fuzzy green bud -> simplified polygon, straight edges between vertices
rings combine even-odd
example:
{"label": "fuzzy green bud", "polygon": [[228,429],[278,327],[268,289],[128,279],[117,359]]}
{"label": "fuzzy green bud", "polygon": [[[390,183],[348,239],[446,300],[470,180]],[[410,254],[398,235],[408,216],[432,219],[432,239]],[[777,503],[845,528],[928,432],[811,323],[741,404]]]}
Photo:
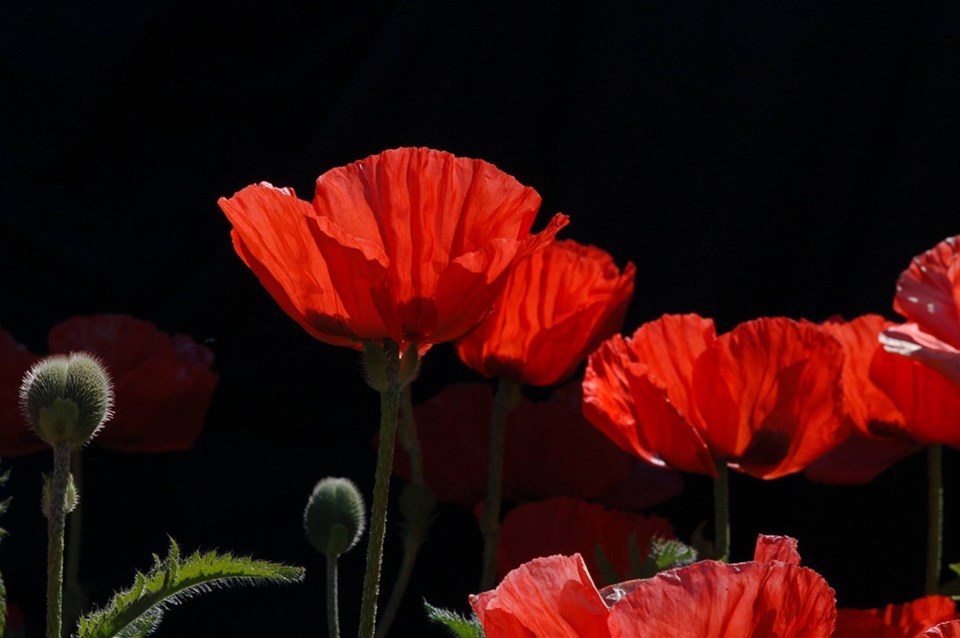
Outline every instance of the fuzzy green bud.
{"label": "fuzzy green bud", "polygon": [[365,506],[361,493],[354,483],[348,479],[327,477],[318,482],[309,498],[304,514],[304,524],[307,537],[312,546],[319,552],[331,557],[336,557],[352,548],[359,540],[363,533],[365,525]]}
{"label": "fuzzy green bud", "polygon": [[72,449],[78,449],[92,438],[110,415],[113,401],[112,384],[102,364],[92,355],[85,353],[72,353],[68,355],[55,355],[44,358],[33,366],[25,375],[20,388],[20,403],[28,424],[41,439],[52,446],[62,443],[69,443]]}
{"label": "fuzzy green bud", "polygon": [[[54,487],[52,477],[44,475],[43,480],[44,480],[41,505],[43,514],[46,518],[50,519],[52,515],[52,508],[54,496]],[[76,507],[79,501],[79,494],[76,487],[72,473],[70,473],[66,489],[64,515],[72,512]]]}

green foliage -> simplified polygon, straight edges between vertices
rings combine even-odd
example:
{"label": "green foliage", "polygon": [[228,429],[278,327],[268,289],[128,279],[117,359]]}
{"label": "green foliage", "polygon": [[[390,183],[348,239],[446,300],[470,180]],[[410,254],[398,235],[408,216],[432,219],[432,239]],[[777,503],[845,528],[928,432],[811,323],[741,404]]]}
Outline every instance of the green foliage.
{"label": "green foliage", "polygon": [[649,551],[646,557],[641,559],[639,544],[635,534],[631,534],[627,540],[631,566],[624,574],[618,573],[609,559],[605,554],[599,544],[595,546],[595,557],[600,568],[602,580],[609,585],[635,579],[649,578],[661,571],[689,564],[697,560],[698,552],[694,547],[686,545],[678,540],[657,538],[652,539]]}
{"label": "green foliage", "polygon": [[178,603],[190,596],[220,587],[238,584],[289,583],[301,581],[305,575],[302,568],[212,552],[202,553],[196,552],[182,560],[177,543],[170,538],[170,547],[167,557],[162,560],[154,554],[154,566],[145,574],[137,572],[134,584],[130,589],[115,594],[105,608],[90,613],[80,619],[78,625],[78,638],[141,638],[149,635],[156,629],[167,606]]}
{"label": "green foliage", "polygon": [[451,634],[460,638],[484,638],[483,628],[475,614],[471,614],[469,618],[463,616],[455,612],[435,607],[425,601],[424,606],[429,619],[434,622],[444,625],[451,633]]}

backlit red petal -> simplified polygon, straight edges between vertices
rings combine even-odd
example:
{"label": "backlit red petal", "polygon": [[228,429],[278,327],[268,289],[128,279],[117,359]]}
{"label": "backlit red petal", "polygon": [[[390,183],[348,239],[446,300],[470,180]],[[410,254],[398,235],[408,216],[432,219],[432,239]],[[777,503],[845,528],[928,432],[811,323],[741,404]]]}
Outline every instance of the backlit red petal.
{"label": "backlit red petal", "polygon": [[844,351],[838,341],[814,325],[781,318],[762,318],[741,324],[732,331],[719,337],[697,361],[694,377],[694,389],[704,426],[703,435],[716,455],[727,460],[735,468],[761,478],[774,478],[799,471],[843,440],[847,433],[843,418],[841,377]]}
{"label": "backlit red petal", "polygon": [[764,535],[759,535],[755,547],[754,562],[772,562],[777,561],[793,565],[799,566],[801,561],[798,549],[798,543],[796,539],[786,536]]}
{"label": "backlit red petal", "polygon": [[835,594],[821,576],[812,570],[783,562],[758,562],[729,564],[712,561],[702,561],[688,566],[663,572],[650,579],[636,583],[633,590],[611,607],[609,623],[612,638],[718,638],[774,636],[781,638],[829,638],[833,633],[835,617]]}
{"label": "backlit red petal", "polygon": [[481,622],[486,638],[611,638],[606,622],[609,612],[594,584],[580,555],[570,557],[558,555],[535,559],[510,572],[494,590],[470,597],[470,603]]}
{"label": "backlit red petal", "polygon": [[960,349],[960,271],[960,235],[946,239],[927,251],[913,258],[909,266],[898,278],[894,309],[910,321],[919,324],[922,330]]}
{"label": "backlit red petal", "polygon": [[893,604],[877,609],[838,609],[835,634],[835,638],[914,638],[936,625],[956,618],[956,604],[947,596],[933,595],[902,604]]}
{"label": "backlit red petal", "polygon": [[921,638],[960,638],[960,620],[954,620],[939,624],[923,633]]}
{"label": "backlit red petal", "polygon": [[935,370],[960,387],[960,350],[920,330],[918,325],[914,323],[909,323],[896,326],[890,326],[881,333],[879,337],[880,344],[888,352],[909,357]]}

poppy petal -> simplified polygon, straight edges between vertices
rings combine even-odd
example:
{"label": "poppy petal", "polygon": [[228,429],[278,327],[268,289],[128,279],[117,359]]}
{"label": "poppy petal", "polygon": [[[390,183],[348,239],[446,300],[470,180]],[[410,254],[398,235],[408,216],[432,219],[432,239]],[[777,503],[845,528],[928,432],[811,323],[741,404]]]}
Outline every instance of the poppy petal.
{"label": "poppy petal", "polygon": [[510,572],[494,590],[471,596],[469,600],[482,625],[487,638],[611,638],[605,622],[610,612],[594,585],[581,556],[577,554],[573,556],[552,556],[535,559]]}
{"label": "poppy petal", "polygon": [[899,276],[893,306],[895,311],[919,325],[922,330],[960,349],[960,311],[958,311],[960,295],[960,235],[946,239],[927,251],[913,258],[908,268]]}
{"label": "poppy petal", "polygon": [[798,549],[798,543],[796,539],[787,536],[759,535],[755,547],[754,562],[772,562],[777,561],[793,565],[799,566],[801,561]]}
{"label": "poppy petal", "polygon": [[643,636],[647,638],[728,638],[732,636],[776,636],[780,638],[829,638],[833,632],[836,612],[834,592],[820,575],[810,569],[783,562],[757,562],[730,564],[713,561],[701,561],[685,567],[666,571],[638,583],[628,594],[613,605],[608,622],[612,638]]}
{"label": "poppy petal", "polygon": [[880,333],[879,340],[883,348],[888,352],[912,358],[935,370],[955,384],[960,385],[960,351],[955,348],[920,330],[918,325],[914,323],[909,323],[897,326],[892,326]]}
{"label": "poppy petal", "polygon": [[842,385],[843,348],[837,340],[814,325],[783,318],[762,318],[738,325],[734,330],[719,337],[697,360],[694,375],[694,390],[704,426],[703,434],[717,457],[727,459],[731,467],[760,478],[772,479],[801,470],[843,440],[848,432],[843,418]]}
{"label": "poppy petal", "polygon": [[954,620],[942,623],[941,623],[923,633],[921,638],[960,638],[960,620]]}
{"label": "poppy petal", "polygon": [[914,638],[926,630],[938,624],[956,618],[956,604],[947,596],[932,595],[902,604],[893,604],[877,609],[838,609],[835,634],[835,638]]}

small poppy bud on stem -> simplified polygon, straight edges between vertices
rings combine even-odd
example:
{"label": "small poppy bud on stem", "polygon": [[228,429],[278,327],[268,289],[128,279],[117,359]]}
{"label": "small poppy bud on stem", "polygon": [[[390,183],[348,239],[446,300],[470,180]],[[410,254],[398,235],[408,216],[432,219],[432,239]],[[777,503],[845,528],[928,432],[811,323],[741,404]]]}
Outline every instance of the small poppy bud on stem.
{"label": "small poppy bud on stem", "polygon": [[30,427],[42,440],[52,446],[66,441],[73,449],[79,448],[91,439],[110,415],[113,398],[111,382],[101,363],[94,356],[83,353],[73,353],[67,356],[57,355],[48,357],[35,364],[26,374],[20,388],[21,407]]}
{"label": "small poppy bud on stem", "polygon": [[327,556],[327,619],[330,638],[339,638],[338,584],[337,563],[339,555],[354,547],[362,535],[365,527],[365,506],[361,493],[354,483],[348,479],[327,477],[318,482],[309,498],[304,514],[304,526],[308,540],[317,551]]}
{"label": "small poppy bud on stem", "polygon": [[65,515],[77,505],[77,494],[70,472],[70,451],[78,449],[91,439],[110,415],[113,398],[112,385],[103,367],[95,357],[84,353],[73,353],[67,356],[57,355],[45,358],[32,367],[24,377],[20,390],[21,407],[28,424],[39,437],[53,448],[54,467],[52,476],[46,479],[43,490],[42,508],[48,522],[47,638],[60,638],[63,612],[63,570]]}

